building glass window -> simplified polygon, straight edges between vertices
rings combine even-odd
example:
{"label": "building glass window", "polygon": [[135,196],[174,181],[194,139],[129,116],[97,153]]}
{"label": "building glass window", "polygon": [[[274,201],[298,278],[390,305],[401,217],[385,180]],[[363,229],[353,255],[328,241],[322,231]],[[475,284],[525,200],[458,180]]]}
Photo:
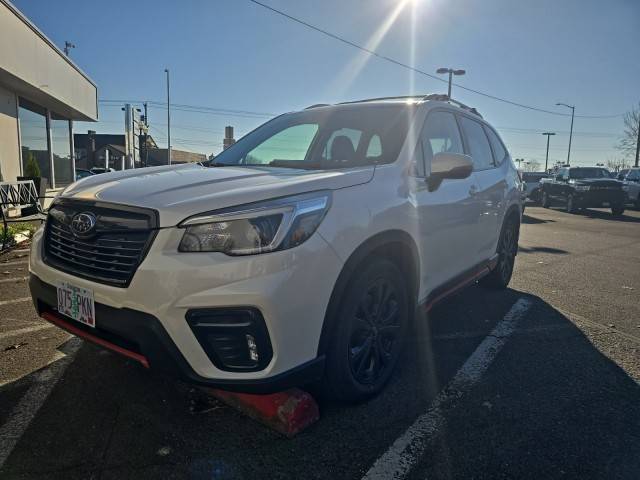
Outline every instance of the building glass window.
{"label": "building glass window", "polygon": [[51,128],[51,148],[53,156],[54,168],[54,187],[57,188],[66,186],[73,182],[73,161],[71,153],[70,121],[52,112],[50,124]]}
{"label": "building glass window", "polygon": [[22,153],[23,171],[23,175],[32,170],[26,166],[32,161],[35,161],[39,167],[41,177],[51,179],[50,170],[50,158],[48,144],[47,123],[46,110],[32,103],[20,98],[19,103],[19,121]]}

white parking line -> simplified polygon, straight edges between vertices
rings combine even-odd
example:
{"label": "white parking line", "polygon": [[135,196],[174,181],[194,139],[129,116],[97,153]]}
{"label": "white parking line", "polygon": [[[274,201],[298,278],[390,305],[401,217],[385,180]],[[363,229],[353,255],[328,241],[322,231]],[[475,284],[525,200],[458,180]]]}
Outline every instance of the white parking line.
{"label": "white parking line", "polygon": [[7,262],[0,262],[0,268],[7,266],[24,265],[29,263],[29,260],[21,260],[23,261]]}
{"label": "white parking line", "polygon": [[30,297],[22,297],[20,298],[8,300],[0,301],[0,306],[12,304],[19,303],[27,301],[31,301],[33,299]]}
{"label": "white parking line", "polygon": [[67,367],[73,360],[83,341],[78,338],[72,338],[67,344],[67,354],[64,358],[35,374],[33,384],[18,403],[10,414],[6,423],[0,427],[0,468],[2,467],[26,429]]}
{"label": "white parking line", "polygon": [[30,277],[25,277],[27,276],[23,277],[19,277],[3,279],[0,279],[0,284],[5,283],[9,283],[16,282],[25,281]]}
{"label": "white parking line", "polygon": [[[552,324],[535,326],[527,328],[518,328],[512,333],[516,335],[526,335],[538,333],[544,333],[558,330],[571,329],[576,327],[568,323],[563,323],[561,324]],[[457,332],[442,334],[438,334],[431,337],[435,340],[441,341],[454,340],[471,339],[485,336],[487,331],[463,331],[461,332]]]}
{"label": "white parking line", "polygon": [[442,407],[458,400],[476,384],[500,351],[509,337],[514,331],[519,320],[525,315],[532,303],[529,299],[521,298],[516,302],[505,316],[485,338],[458,371],[450,382],[438,395],[434,400],[427,411],[418,418],[391,446],[373,465],[364,476],[362,480],[381,479],[399,479],[404,478],[426,449],[428,440],[436,435],[445,422]]}
{"label": "white parking line", "polygon": [[45,329],[54,328],[55,326],[51,324],[42,324],[40,325],[32,326],[0,333],[0,339],[2,339],[14,336],[20,335],[37,331]]}

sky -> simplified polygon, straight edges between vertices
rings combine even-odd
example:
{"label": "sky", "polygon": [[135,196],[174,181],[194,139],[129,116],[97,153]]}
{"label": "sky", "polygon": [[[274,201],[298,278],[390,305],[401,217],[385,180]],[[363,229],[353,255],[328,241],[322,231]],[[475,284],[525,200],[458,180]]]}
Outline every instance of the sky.
{"label": "sky", "polygon": [[[99,123],[75,123],[75,133],[93,129],[101,133],[121,133],[125,127],[121,100],[129,100],[141,108],[143,101],[166,102],[165,67],[171,71],[171,103],[198,108],[172,107],[171,135],[174,148],[214,154],[221,150],[224,126],[234,125],[237,138],[275,115],[310,105],[373,97],[429,93],[446,93],[446,84],[368,54],[272,12],[247,0],[143,0],[131,1],[41,0],[12,0],[60,49],[67,39],[76,45],[69,56],[99,85]],[[571,164],[592,165],[621,157],[615,147],[623,130],[622,114],[640,102],[640,64],[636,50],[640,42],[640,0],[260,0],[265,4],[390,58],[433,75],[439,66],[466,69],[466,75],[454,79],[459,85],[515,102],[563,114],[571,111],[554,105],[559,101],[576,106]],[[546,144],[542,131],[553,131],[548,164],[566,160],[571,116],[552,115],[514,106],[454,87],[452,97],[477,108],[502,136],[513,157],[545,163]],[[150,133],[162,147],[166,144],[166,110],[158,102],[149,108]],[[580,116],[610,116],[606,118],[585,118]]]}

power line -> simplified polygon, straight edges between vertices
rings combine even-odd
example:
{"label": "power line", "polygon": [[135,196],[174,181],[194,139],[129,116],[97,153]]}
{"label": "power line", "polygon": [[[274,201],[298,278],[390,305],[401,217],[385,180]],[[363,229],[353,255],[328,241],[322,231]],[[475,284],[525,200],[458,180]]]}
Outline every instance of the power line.
{"label": "power line", "polygon": [[[448,83],[448,81],[399,61],[358,44],[338,35],[323,29],[256,0],[247,0],[270,11],[331,38],[342,43],[362,51],[366,53],[401,67],[443,83]],[[452,84],[458,88],[498,101],[522,108],[558,116],[571,116],[568,114],[544,109],[524,104],[499,97],[455,83]],[[617,114],[613,115],[575,115],[576,118],[614,118],[623,116],[625,114]]]}

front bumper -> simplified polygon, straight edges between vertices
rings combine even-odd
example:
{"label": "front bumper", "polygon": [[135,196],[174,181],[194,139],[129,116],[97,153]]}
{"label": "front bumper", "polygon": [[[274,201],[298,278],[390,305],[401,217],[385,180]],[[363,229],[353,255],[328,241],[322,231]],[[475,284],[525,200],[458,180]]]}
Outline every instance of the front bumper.
{"label": "front bumper", "polygon": [[582,192],[578,191],[575,194],[575,199],[578,205],[585,208],[592,207],[599,207],[606,203],[610,206],[615,205],[624,205],[627,196],[623,190],[613,190],[615,191],[607,190],[590,190]]}
{"label": "front bumper", "polygon": [[[81,330],[72,332],[95,342],[89,334],[143,356],[151,367],[174,373],[192,382],[236,391],[259,392],[274,391],[313,380],[321,375],[324,361],[318,354],[318,346],[326,309],[333,287],[343,265],[327,243],[317,233],[301,246],[288,250],[244,257],[231,257],[217,253],[177,253],[182,231],[172,228],[160,230],[150,250],[127,288],[115,287],[76,277],[48,266],[42,260],[42,231],[34,234],[30,264],[32,294],[39,313],[58,316],[55,323],[63,328]],[[249,372],[228,371],[216,367],[197,339],[187,320],[187,312],[196,309],[248,307],[261,311],[273,351],[270,363],[260,370]],[[57,301],[55,285],[62,280],[94,292],[96,311],[96,330],[60,316],[56,311]]]}

